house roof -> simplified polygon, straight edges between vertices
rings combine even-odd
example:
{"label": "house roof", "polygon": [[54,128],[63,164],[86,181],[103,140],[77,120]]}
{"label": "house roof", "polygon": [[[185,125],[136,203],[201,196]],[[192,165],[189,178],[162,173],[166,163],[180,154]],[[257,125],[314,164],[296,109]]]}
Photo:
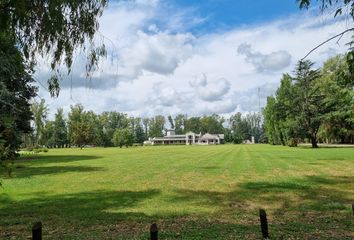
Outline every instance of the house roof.
{"label": "house roof", "polygon": [[212,139],[216,139],[219,137],[217,135],[207,134],[209,133],[205,134],[200,138],[203,140]]}

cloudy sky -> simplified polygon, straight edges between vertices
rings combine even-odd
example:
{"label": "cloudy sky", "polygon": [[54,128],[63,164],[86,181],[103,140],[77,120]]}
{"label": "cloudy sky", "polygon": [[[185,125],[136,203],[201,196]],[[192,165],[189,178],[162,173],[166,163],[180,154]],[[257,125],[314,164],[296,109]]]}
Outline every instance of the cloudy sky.
{"label": "cloudy sky", "polygon": [[[75,59],[72,74],[64,77],[61,83],[62,89],[58,98],[50,98],[49,93],[41,86],[39,96],[45,99],[49,106],[52,116],[58,107],[62,107],[67,113],[71,105],[79,103],[89,110],[93,110],[98,113],[112,110],[127,113],[132,116],[175,115],[179,113],[185,113],[192,116],[216,113],[223,115],[229,115],[236,112],[247,112],[258,111],[260,102],[261,107],[265,105],[266,97],[273,94],[283,73],[293,71],[295,65],[308,51],[321,42],[347,28],[352,23],[345,18],[333,21],[333,15],[326,13],[320,14],[317,6],[307,11],[299,11],[295,1],[273,0],[240,1],[226,0],[205,0],[201,1],[181,0],[134,0],[130,1],[111,1],[100,21],[100,29],[96,40],[105,43],[109,56],[101,61],[100,68],[91,79],[85,79],[85,58],[78,53]],[[348,38],[344,36],[338,43],[334,41],[324,46],[309,57],[319,66],[328,57],[345,52]],[[44,84],[50,73],[48,65],[43,61],[37,68],[36,79]]]}

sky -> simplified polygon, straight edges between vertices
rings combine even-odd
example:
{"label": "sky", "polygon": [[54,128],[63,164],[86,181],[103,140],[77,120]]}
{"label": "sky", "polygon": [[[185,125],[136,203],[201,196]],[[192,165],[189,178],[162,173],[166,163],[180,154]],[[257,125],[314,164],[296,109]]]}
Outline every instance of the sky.
{"label": "sky", "polygon": [[[333,20],[333,14],[321,13],[316,6],[307,11],[299,9],[295,1],[273,0],[236,1],[230,0],[132,0],[128,1],[111,1],[99,21],[100,27],[96,37],[97,43],[105,43],[108,53],[107,58],[101,59],[100,66],[90,79],[85,78],[85,58],[78,49],[71,74],[63,77],[59,98],[51,98],[49,93],[40,85],[38,98],[44,98],[50,109],[49,117],[52,118],[58,107],[63,109],[67,114],[71,105],[82,104],[86,110],[92,110],[98,113],[105,111],[120,111],[136,117],[149,117],[160,114],[174,116],[181,113],[191,116],[201,116],[215,113],[226,117],[238,112],[246,113],[259,111],[266,103],[266,97],[275,93],[283,73],[292,73],[296,63],[318,44],[345,29],[352,23],[344,18]],[[345,52],[347,48],[348,36],[344,36],[339,42],[334,41],[327,44],[309,56],[309,60],[314,61],[318,68],[328,58]],[[37,67],[35,78],[44,85],[51,73],[48,61],[42,58]]]}

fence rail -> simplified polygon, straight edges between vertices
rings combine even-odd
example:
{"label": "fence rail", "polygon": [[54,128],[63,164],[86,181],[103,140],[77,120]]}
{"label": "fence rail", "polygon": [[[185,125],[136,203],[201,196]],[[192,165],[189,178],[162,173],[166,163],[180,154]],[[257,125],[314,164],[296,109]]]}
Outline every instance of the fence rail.
{"label": "fence rail", "polygon": [[[270,237],[268,229],[268,223],[266,211],[263,209],[259,209],[259,215],[261,231],[263,239],[269,239]],[[32,240],[42,240],[42,224],[41,222],[37,222],[33,225],[32,230]],[[158,240],[158,227],[156,223],[153,223],[150,227],[150,240]],[[352,205],[352,210],[354,216],[354,202]]]}

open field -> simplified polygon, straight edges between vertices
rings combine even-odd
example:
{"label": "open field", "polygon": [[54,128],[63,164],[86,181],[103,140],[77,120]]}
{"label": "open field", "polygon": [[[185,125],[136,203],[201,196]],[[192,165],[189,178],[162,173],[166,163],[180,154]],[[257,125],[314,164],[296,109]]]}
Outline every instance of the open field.
{"label": "open field", "polygon": [[262,145],[222,145],[220,146],[174,146],[123,148],[57,149],[15,162],[14,177],[2,179],[3,186],[0,190],[0,238],[11,239],[27,239],[30,235],[31,225],[38,220],[42,220],[44,239],[147,239],[149,225],[155,221],[160,226],[160,239],[261,239],[258,215],[258,208],[266,208],[268,215],[271,239],[353,239],[354,220],[351,205],[354,201],[354,148],[324,148],[320,149],[296,148]]}

